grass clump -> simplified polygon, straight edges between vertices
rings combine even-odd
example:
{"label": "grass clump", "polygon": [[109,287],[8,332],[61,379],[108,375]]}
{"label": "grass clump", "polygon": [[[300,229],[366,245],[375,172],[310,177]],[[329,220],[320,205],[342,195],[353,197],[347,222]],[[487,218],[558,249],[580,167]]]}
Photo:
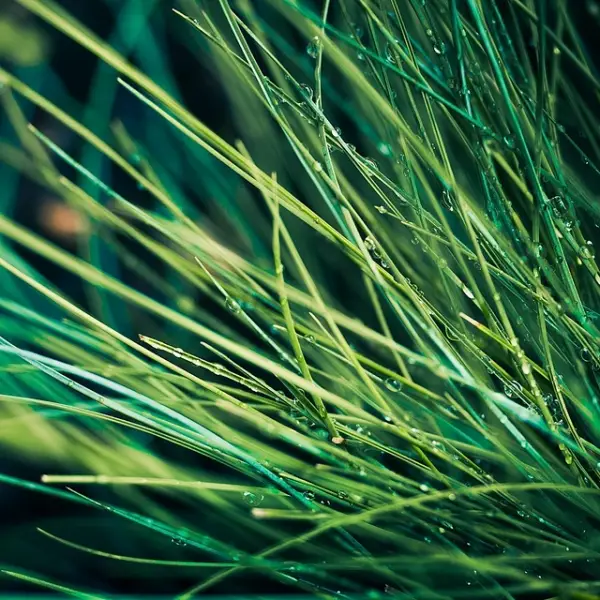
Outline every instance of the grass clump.
{"label": "grass clump", "polygon": [[[1,274],[2,441],[7,449],[46,470],[35,477],[1,474],[4,485],[46,497],[66,512],[60,519],[30,514],[25,539],[75,565],[104,570],[102,577],[82,576],[35,556],[3,561],[6,578],[92,598],[130,588],[186,598],[213,592],[293,593],[326,598],[591,598],[599,589],[599,273],[594,254],[599,209],[594,189],[599,175],[598,78],[581,33],[582,21],[566,2],[446,0],[190,1],[123,14],[140,38],[104,40],[49,0],[14,1],[99,61],[94,95],[85,108],[37,90],[15,72],[0,70],[5,131],[0,157],[12,169],[58,198],[87,223],[73,250],[58,246],[11,218],[9,191],[3,200]],[[194,115],[167,64],[147,58],[166,50],[158,29],[164,20],[220,82],[227,125],[217,133]],[[30,265],[34,256],[70,275],[82,289],[78,298]],[[70,149],[30,120],[41,113],[79,140]],[[135,111],[122,115],[115,99],[126,98]]]}

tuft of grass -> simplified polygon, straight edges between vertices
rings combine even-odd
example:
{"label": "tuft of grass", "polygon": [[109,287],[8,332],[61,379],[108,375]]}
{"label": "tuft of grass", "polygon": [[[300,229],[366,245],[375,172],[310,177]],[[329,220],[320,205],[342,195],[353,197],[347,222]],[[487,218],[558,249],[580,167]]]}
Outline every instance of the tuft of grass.
{"label": "tuft of grass", "polygon": [[[283,593],[325,598],[593,598],[600,590],[600,332],[600,273],[594,256],[600,212],[596,190],[600,176],[599,79],[574,6],[562,0],[314,0],[176,0],[172,3],[105,2],[118,15],[116,33],[103,39],[51,0],[11,0],[33,16],[41,30],[55,30],[98,59],[88,102],[80,107],[51,74],[45,80],[18,69],[0,69],[2,192],[0,275],[1,442],[7,455],[26,462],[35,474],[0,473],[1,487],[44,498],[20,525],[6,526],[1,558],[3,579],[89,599],[134,589],[185,599],[208,593]],[[81,225],[70,249],[24,226],[14,215],[29,200],[19,189],[27,180],[64,205]],[[193,86],[221,86],[226,127],[208,127],[183,99],[190,86],[170,71],[166,40],[170,35],[214,80],[198,77]],[[63,285],[45,274],[47,266],[69,277]],[[68,146],[55,131],[70,132]],[[48,518],[44,504],[60,507]]]}

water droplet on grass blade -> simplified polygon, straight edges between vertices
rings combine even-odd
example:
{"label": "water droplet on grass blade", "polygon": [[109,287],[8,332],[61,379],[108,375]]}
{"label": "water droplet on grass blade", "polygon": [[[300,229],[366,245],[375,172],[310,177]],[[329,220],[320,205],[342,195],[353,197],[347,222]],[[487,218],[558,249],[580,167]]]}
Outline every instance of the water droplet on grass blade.
{"label": "water droplet on grass blade", "polygon": [[506,147],[510,149],[514,149],[515,147],[515,140],[514,136],[510,135],[506,135],[505,137],[504,135],[503,141]]}
{"label": "water droplet on grass blade", "polygon": [[230,297],[228,297],[225,304],[227,309],[234,314],[238,314],[241,313],[241,307],[239,303],[234,299]]}
{"label": "water droplet on grass blade", "polygon": [[433,48],[434,52],[439,55],[441,55],[445,54],[446,50],[446,46],[444,42],[440,42],[439,44],[435,43],[434,42]]}
{"label": "water droplet on grass blade", "polygon": [[187,540],[179,536],[177,536],[172,538],[171,542],[178,546],[183,547],[187,546]]}
{"label": "water droplet on grass blade", "polygon": [[306,50],[308,55],[312,58],[316,59],[322,46],[321,40],[317,35],[308,43]]}
{"label": "water droplet on grass blade", "polygon": [[522,385],[518,382],[514,381],[509,383],[505,384],[504,388],[504,392],[507,397],[511,398],[513,395],[518,394],[523,390]]}
{"label": "water droplet on grass blade", "polygon": [[444,190],[442,193],[441,202],[444,207],[451,211],[454,211],[454,201],[452,197],[451,192],[448,190]]}
{"label": "water droplet on grass blade", "polygon": [[375,170],[379,170],[379,166],[377,162],[373,159],[369,157],[365,157],[364,160],[365,163],[371,168]]}
{"label": "water droplet on grass blade", "polygon": [[595,251],[591,241],[588,241],[580,247],[578,253],[581,258],[585,260],[591,260],[595,258]]}
{"label": "water droplet on grass blade", "polygon": [[385,385],[388,390],[395,393],[400,392],[403,386],[401,382],[394,378],[390,377],[385,380]]}
{"label": "water droplet on grass blade", "polygon": [[376,246],[374,239],[369,236],[364,239],[364,241],[365,247],[369,250],[373,250],[377,247]]}
{"label": "water droplet on grass blade", "polygon": [[249,491],[245,491],[243,495],[244,502],[250,506],[257,506],[261,503],[264,498],[263,494],[258,493],[254,493]]}
{"label": "water droplet on grass blade", "polygon": [[386,46],[385,51],[385,57],[386,61],[392,64],[396,64],[396,59],[395,54],[393,49],[393,45],[388,43]]}
{"label": "water droplet on grass blade", "polygon": [[302,94],[309,99],[313,99],[313,90],[309,85],[302,83],[304,84],[300,84],[300,89]]}

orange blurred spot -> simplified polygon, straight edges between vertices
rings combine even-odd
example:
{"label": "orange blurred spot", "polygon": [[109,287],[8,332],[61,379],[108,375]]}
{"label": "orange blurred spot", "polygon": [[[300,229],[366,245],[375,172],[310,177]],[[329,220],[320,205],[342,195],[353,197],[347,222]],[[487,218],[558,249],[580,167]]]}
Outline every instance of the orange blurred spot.
{"label": "orange blurred spot", "polygon": [[53,236],[64,239],[71,239],[79,235],[86,234],[89,230],[89,222],[86,217],[81,214],[65,203],[57,200],[51,200],[43,203],[40,209],[38,220],[43,229],[48,233]]}

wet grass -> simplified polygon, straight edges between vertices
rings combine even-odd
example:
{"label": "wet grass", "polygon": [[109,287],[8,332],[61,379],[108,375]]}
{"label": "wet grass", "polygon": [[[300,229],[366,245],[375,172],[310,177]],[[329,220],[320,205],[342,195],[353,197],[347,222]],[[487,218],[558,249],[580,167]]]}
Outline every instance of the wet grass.
{"label": "wet grass", "polygon": [[[181,599],[214,592],[277,592],[328,598],[591,598],[599,587],[600,408],[598,403],[600,274],[594,257],[600,212],[597,195],[600,138],[596,115],[600,82],[568,3],[560,1],[374,0],[233,2],[229,0],[179,1],[174,11],[159,9],[218,79],[227,99],[228,131],[216,133],[187,109],[176,83],[127,57],[47,0],[14,0],[103,62],[95,107],[72,113],[10,71],[0,71],[2,109],[11,132],[0,144],[0,160],[65,203],[89,225],[72,253],[16,222],[7,208],[0,217],[2,283],[0,364],[4,375],[2,442],[11,454],[56,465],[38,481],[0,474],[1,482],[78,507],[92,534],[67,519],[42,527],[31,514],[31,528],[59,557],[111,566],[108,579],[134,579],[142,589],[157,576]],[[4,568],[5,576],[81,597],[103,597],[102,582],[91,581],[85,594],[47,568],[35,572],[15,563]],[[81,280],[87,301],[76,300],[21,258],[23,248]],[[80,140],[74,151],[29,121],[33,107]],[[136,117],[121,118],[109,109],[118,95],[136,104]],[[160,38],[144,38],[148,53],[161,47]],[[111,253],[117,267],[107,267],[101,249]]]}

